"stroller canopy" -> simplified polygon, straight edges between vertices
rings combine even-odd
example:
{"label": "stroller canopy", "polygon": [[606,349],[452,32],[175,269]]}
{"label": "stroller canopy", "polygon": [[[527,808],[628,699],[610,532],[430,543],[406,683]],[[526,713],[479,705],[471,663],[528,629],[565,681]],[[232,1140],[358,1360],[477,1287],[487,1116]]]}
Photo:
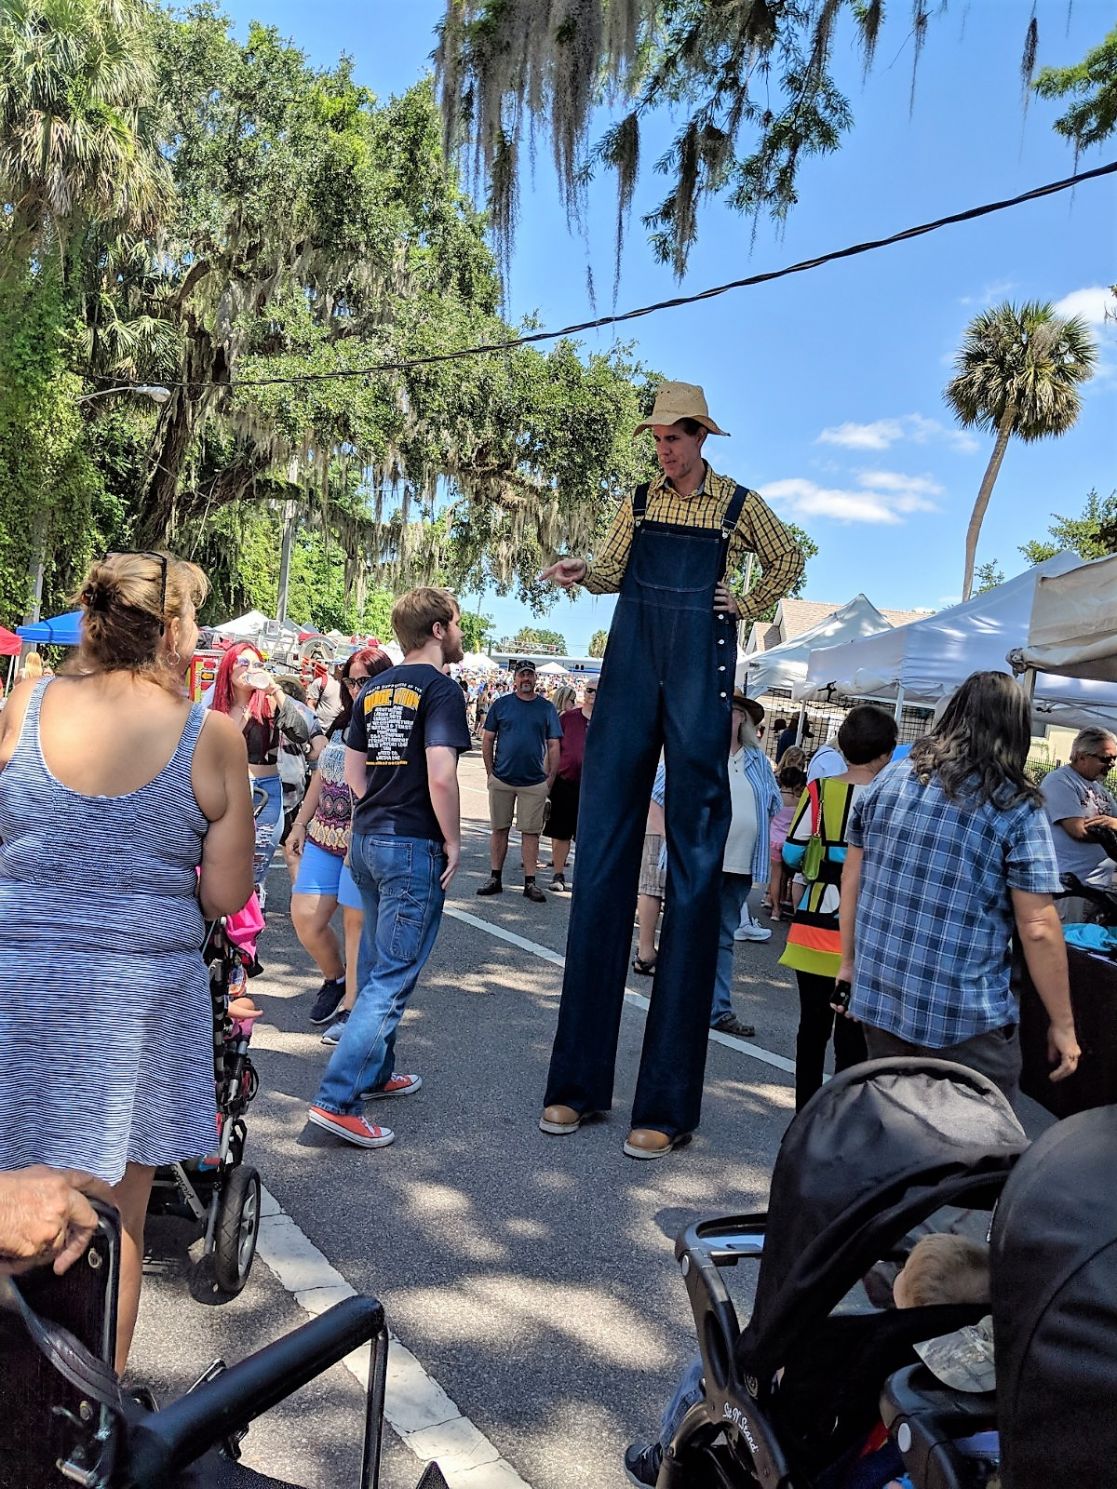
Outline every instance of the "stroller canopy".
{"label": "stroller canopy", "polygon": [[987,1078],[948,1061],[896,1057],[860,1065],[835,1077],[812,1098],[785,1135],[773,1172],[765,1244],[752,1316],[737,1345],[741,1372],[764,1379],[786,1363],[855,1284],[914,1225],[944,1205],[991,1205],[1027,1140],[1006,1099]]}
{"label": "stroller canopy", "polygon": [[999,1426],[1002,1440],[1004,1489],[1047,1489],[1055,1481],[1084,1485],[1112,1484],[1117,1450],[1117,1106],[1089,1110],[1058,1123],[1034,1144],[1005,1186],[992,1235],[992,1286]]}

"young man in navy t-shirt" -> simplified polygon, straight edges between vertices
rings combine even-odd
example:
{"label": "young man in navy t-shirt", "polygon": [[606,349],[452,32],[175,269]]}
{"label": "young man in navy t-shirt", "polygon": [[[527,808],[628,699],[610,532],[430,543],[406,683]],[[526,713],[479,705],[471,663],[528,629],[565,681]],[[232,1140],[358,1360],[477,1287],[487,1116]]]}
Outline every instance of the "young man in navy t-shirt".
{"label": "young man in navy t-shirt", "polygon": [[346,778],[354,797],[349,862],[363,902],[364,917],[358,971],[358,997],[308,1113],[310,1122],[359,1147],[383,1147],[395,1139],[392,1130],[372,1124],[361,1114],[364,1101],[414,1094],[422,1078],[394,1071],[395,1030],[436,939],[447,889],[460,860],[460,810],[457,771],[459,755],[471,747],[461,687],[440,670],[463,656],[458,602],[448,591],[424,586],[400,597],[392,611],[392,626],[405,653],[403,663],[371,679],[358,698],[346,738]]}

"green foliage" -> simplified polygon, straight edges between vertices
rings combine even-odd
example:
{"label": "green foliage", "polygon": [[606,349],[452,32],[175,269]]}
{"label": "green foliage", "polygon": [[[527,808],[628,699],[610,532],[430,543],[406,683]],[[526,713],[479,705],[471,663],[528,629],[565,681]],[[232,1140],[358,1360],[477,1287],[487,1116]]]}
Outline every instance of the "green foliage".
{"label": "green foliage", "polygon": [[75,403],[81,382],[66,370],[68,324],[58,277],[43,275],[18,281],[0,280],[0,501],[0,617],[8,624],[23,620],[31,600],[33,564],[41,552],[44,562],[43,602],[45,613],[60,608],[79,580],[95,547],[103,547],[112,512],[104,504],[98,475],[84,448],[82,420]]}
{"label": "green foliage", "polygon": [[1117,553],[1117,488],[1104,498],[1093,488],[1088,495],[1083,510],[1077,518],[1054,514],[1048,529],[1051,541],[1033,540],[1026,543],[1019,549],[1030,565],[1036,565],[1064,550],[1071,550],[1087,561]]}
{"label": "green foliage", "polygon": [[[0,282],[22,287],[8,297],[0,323],[13,364],[34,343],[35,397],[0,381],[0,421],[12,466],[0,497],[5,601],[22,606],[37,492],[52,493],[52,534],[67,544],[47,577],[51,593],[96,543],[167,545],[198,558],[214,582],[207,618],[275,605],[281,505],[294,499],[300,507],[289,594],[291,612],[325,627],[386,630],[391,596],[418,581],[516,592],[542,610],[555,600],[534,578],[555,552],[584,547],[644,465],[628,434],[648,406],[650,376],[624,348],[586,358],[574,343],[402,369],[398,364],[517,335],[499,315],[500,282],[481,219],[446,165],[431,84],[422,83],[382,105],[353,79],[349,62],[319,69],[273,28],[253,23],[243,44],[211,0],[177,13],[132,0],[13,0],[0,11],[0,199],[13,205],[0,222]],[[85,395],[128,381],[169,385],[172,397],[158,410],[143,397],[117,393],[74,405],[82,382],[61,382],[61,367],[85,376]],[[32,305],[46,274],[48,243],[61,245],[49,348]],[[39,427],[50,427],[39,467],[15,455]],[[57,148],[42,158],[30,147],[46,122]],[[350,379],[331,375],[382,363],[397,369]]]}
{"label": "green foliage", "polygon": [[565,639],[562,634],[552,629],[528,627],[522,627],[514,636],[504,639],[500,644],[500,649],[515,652],[529,653],[548,652],[558,655],[567,655],[567,649]]}
{"label": "green foliage", "polygon": [[1006,575],[996,560],[990,560],[976,566],[974,578],[974,592],[979,594],[995,588],[1005,582]]}
{"label": "green foliage", "polygon": [[599,658],[604,656],[608,638],[608,630],[599,629],[593,633],[589,645],[589,656]]}
{"label": "green foliage", "polygon": [[492,617],[473,612],[463,611],[460,617],[460,622],[463,640],[463,649],[467,652],[482,652],[491,644],[494,634]]}
{"label": "green foliage", "polygon": [[1071,67],[1042,69],[1034,84],[1035,92],[1045,99],[1070,98],[1074,100],[1063,115],[1055,121],[1055,130],[1074,143],[1076,150],[1082,150],[1109,137],[1117,126],[1117,28],[1113,28],[1097,47],[1091,50],[1081,62]]}

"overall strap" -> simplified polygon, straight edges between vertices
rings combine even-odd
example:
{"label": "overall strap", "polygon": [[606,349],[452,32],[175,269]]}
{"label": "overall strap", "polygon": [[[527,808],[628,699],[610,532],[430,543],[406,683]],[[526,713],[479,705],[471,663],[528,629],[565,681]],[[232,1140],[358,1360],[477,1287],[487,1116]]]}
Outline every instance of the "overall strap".
{"label": "overall strap", "polygon": [[728,540],[736,526],[748,495],[748,489],[737,484],[728,505],[722,521],[722,538]]}
{"label": "overall strap", "polygon": [[643,483],[635,488],[632,501],[633,510],[634,528],[638,528],[645,519],[650,483]]}
{"label": "overall strap", "polygon": [[730,540],[748,495],[748,490],[737,484],[724,514],[721,525],[721,557],[720,564],[722,576],[726,573]]}

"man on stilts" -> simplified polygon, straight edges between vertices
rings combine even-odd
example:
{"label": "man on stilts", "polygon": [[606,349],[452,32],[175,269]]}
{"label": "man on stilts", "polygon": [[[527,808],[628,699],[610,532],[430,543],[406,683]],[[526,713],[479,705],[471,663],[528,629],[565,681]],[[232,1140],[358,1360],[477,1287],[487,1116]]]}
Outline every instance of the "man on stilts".
{"label": "man on stilts", "polygon": [[[701,456],[706,436],[726,434],[711,418],[701,387],[668,381],[660,386],[651,417],[634,432],[653,431],[661,474],[621,504],[595,564],[576,558],[560,559],[543,574],[566,589],[580,582],[593,593],[620,592],[599,683],[593,731],[587,737],[579,820],[578,857],[561,1004],[540,1128],[556,1136],[574,1132],[587,1117],[610,1109],[647,806],[661,750],[666,758],[667,905],[625,1153],[634,1158],[658,1158],[687,1140],[698,1124],[717,954],[721,866],[731,813],[727,763],[738,619],[752,619],[792,589],[802,570],[802,557],[791,535],[757,494],[714,472]],[[759,559],[763,578],[739,604],[726,586],[726,572],[737,572],[749,551]]]}

